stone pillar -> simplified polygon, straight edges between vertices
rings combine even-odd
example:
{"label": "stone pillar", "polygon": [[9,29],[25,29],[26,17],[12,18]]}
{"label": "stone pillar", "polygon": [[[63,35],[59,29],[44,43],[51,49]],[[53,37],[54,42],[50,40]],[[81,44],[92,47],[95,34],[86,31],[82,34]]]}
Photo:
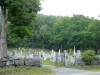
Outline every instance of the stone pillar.
{"label": "stone pillar", "polygon": [[68,64],[68,54],[66,50],[64,50],[64,66],[67,66]]}
{"label": "stone pillar", "polygon": [[76,52],[75,47],[74,45],[74,51],[73,56],[76,56]]}
{"label": "stone pillar", "polygon": [[59,48],[58,57],[58,62],[61,62],[61,52]]}
{"label": "stone pillar", "polygon": [[50,61],[55,62],[56,60],[56,53],[52,48],[51,55]]}

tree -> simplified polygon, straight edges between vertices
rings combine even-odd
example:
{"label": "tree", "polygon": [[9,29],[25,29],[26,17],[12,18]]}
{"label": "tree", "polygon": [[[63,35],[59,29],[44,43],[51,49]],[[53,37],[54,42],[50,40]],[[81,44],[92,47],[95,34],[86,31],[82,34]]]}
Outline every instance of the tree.
{"label": "tree", "polygon": [[53,30],[51,30],[54,25],[56,18],[57,20],[56,16],[51,16],[53,15],[50,16],[38,14],[34,21],[33,20],[32,24],[34,28],[34,32],[33,35],[34,33],[33,40],[35,42],[32,42],[34,47],[43,48],[43,46],[46,48],[51,48],[49,44],[49,41],[51,35],[52,35],[51,31]]}
{"label": "tree", "polygon": [[89,34],[91,37],[91,42],[92,46],[90,47],[94,47],[97,51],[97,49],[100,49],[100,41],[99,43],[100,39],[100,20],[94,20],[87,28],[87,30]]}
{"label": "tree", "polygon": [[[6,35],[6,26],[7,28],[6,24],[8,20],[11,24],[10,27],[13,28],[17,27],[15,31],[11,31],[16,33],[15,34],[19,37],[24,38],[26,35],[27,37],[27,32],[25,33],[23,33],[24,29],[25,28],[31,25],[30,24],[30,23],[32,20],[36,15],[36,14],[40,9],[40,1],[38,0],[0,0],[1,12],[2,17],[1,24],[1,43],[0,56],[1,54],[0,58],[7,57],[7,50]],[[26,28],[25,31],[27,30]]]}

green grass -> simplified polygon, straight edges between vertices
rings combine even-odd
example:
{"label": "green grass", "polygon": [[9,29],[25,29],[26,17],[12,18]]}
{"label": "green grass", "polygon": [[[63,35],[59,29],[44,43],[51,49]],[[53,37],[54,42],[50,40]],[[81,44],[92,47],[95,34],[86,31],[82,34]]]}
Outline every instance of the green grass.
{"label": "green grass", "polygon": [[18,67],[16,68],[6,68],[0,69],[0,75],[54,75],[54,72],[47,68],[43,68],[37,67],[38,68],[34,67],[36,68],[30,67]]}
{"label": "green grass", "polygon": [[73,68],[85,70],[92,71],[100,71],[100,65],[90,65],[86,66],[70,66],[67,68]]}
{"label": "green grass", "polygon": [[48,60],[45,60],[44,59],[43,64],[48,65],[52,65],[57,67],[61,67],[62,65],[62,63],[59,63],[50,61],[50,59],[46,59]]}

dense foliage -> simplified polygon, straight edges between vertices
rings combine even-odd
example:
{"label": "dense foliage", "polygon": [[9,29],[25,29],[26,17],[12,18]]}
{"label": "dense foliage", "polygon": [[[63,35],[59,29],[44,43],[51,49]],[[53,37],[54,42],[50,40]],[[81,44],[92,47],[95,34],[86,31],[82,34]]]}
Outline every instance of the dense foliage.
{"label": "dense foliage", "polygon": [[58,16],[48,16],[39,14],[36,18],[32,23],[33,26],[35,30],[34,30],[33,34],[34,34],[33,38],[29,39],[25,42],[24,40],[24,45],[27,44],[29,46],[35,48],[48,48],[50,49],[55,48],[53,49],[58,50],[60,48],[64,50],[65,49],[73,48],[74,44],[76,47],[76,49],[81,49],[79,50],[88,49],[96,49],[94,50],[100,49],[100,20],[99,20],[92,18],[87,17],[82,15],[73,15],[72,17],[64,16],[66,17]]}
{"label": "dense foliage", "polygon": [[88,51],[84,51],[82,54],[82,58],[85,64],[87,65],[91,65],[93,60],[94,60],[96,56],[94,51],[92,50],[86,50]]}
{"label": "dense foliage", "polygon": [[11,0],[7,0],[8,6],[8,21],[12,23],[10,25],[9,23],[8,30],[9,33],[7,34],[12,34],[12,38],[13,36],[23,38],[27,36],[32,36],[33,35],[32,32],[33,34],[33,29],[31,24],[30,24],[32,20],[33,20],[36,15],[36,14],[40,9],[39,4],[40,6],[39,1],[40,0],[17,0],[15,1]]}
{"label": "dense foliage", "polygon": [[1,10],[2,10],[5,21],[4,25],[5,24],[7,24],[7,39],[9,44],[13,46],[14,45],[18,43],[16,42],[20,42],[22,39],[26,39],[29,38],[33,36],[33,27],[31,23],[34,18],[35,18],[37,13],[40,9],[40,0],[15,0],[17,1],[13,0],[0,0],[0,2]]}

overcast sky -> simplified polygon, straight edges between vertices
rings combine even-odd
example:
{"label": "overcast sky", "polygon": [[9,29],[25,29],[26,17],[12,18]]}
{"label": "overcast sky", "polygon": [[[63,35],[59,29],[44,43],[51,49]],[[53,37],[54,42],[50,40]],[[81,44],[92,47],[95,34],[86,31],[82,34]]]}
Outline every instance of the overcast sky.
{"label": "overcast sky", "polygon": [[42,5],[42,10],[39,12],[46,15],[53,15],[68,16],[72,16],[74,14],[83,14],[85,16],[93,17],[98,18],[98,15],[100,15],[100,0],[44,0],[40,3],[42,3],[41,7]]}

